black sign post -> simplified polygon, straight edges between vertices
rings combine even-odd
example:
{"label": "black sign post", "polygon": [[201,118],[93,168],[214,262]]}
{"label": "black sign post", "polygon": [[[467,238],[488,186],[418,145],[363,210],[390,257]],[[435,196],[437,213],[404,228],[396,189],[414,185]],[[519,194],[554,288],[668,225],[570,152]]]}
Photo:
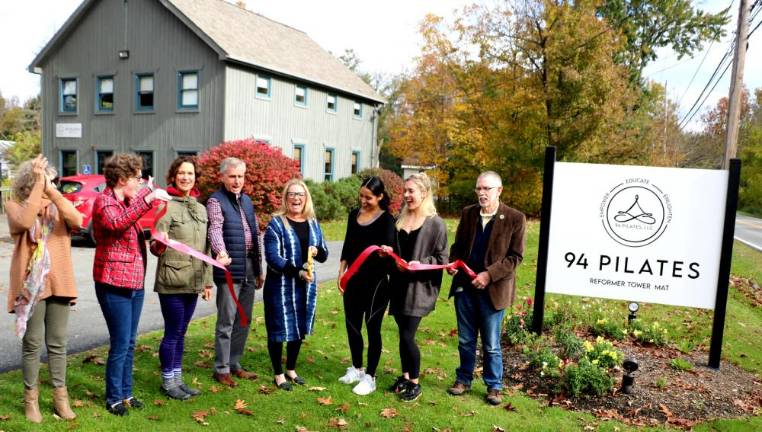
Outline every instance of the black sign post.
{"label": "black sign post", "polygon": [[536,277],[534,307],[533,311],[532,328],[533,332],[539,335],[542,333],[544,314],[545,292],[548,252],[549,233],[552,201],[554,169],[556,160],[556,148],[553,146],[548,146],[545,153],[542,200],[541,207],[541,219]]}
{"label": "black sign post", "polygon": [[715,306],[708,364],[710,368],[719,369],[720,363],[728,294],[728,290],[733,248],[735,223],[738,200],[738,193],[740,178],[741,163],[739,159],[730,159],[725,211],[725,215],[723,231],[719,272]]}

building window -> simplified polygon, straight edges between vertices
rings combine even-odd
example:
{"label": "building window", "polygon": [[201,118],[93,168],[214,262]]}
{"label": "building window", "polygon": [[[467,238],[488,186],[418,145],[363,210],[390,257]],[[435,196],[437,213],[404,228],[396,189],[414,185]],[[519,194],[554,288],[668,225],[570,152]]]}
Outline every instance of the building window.
{"label": "building window", "polygon": [[96,110],[99,112],[113,112],[114,108],[114,81],[113,76],[103,76],[97,78],[97,103]]}
{"label": "building window", "polygon": [[78,159],[77,150],[60,150],[60,175],[63,177],[75,175],[77,174]]}
{"label": "building window", "polygon": [[96,174],[103,174],[106,160],[113,155],[113,150],[97,150],[96,153]]}
{"label": "building window", "polygon": [[77,78],[68,78],[66,79],[61,79],[60,85],[61,101],[60,111],[66,113],[77,113]]}
{"label": "building window", "polygon": [[351,154],[351,174],[357,174],[359,170],[360,164],[360,152],[358,151],[353,151]]}
{"label": "building window", "polygon": [[332,181],[334,176],[333,172],[334,162],[334,149],[327,148],[324,153],[324,181]]}
{"label": "building window", "polygon": [[307,95],[308,91],[306,86],[296,85],[295,88],[295,105],[305,107],[307,106]]}
{"label": "building window", "polygon": [[136,107],[137,111],[153,111],[155,102],[154,99],[154,78],[153,74],[136,75],[136,86],[137,90],[136,99]]}
{"label": "building window", "polygon": [[192,71],[194,72],[178,72],[178,109],[197,109],[198,107],[199,94],[198,77],[198,72]]}
{"label": "building window", "polygon": [[326,107],[327,111],[335,113],[336,111],[337,113],[337,104],[338,100],[337,95],[333,94],[328,94],[330,95],[327,95],[326,103],[327,103]]}
{"label": "building window", "polygon": [[153,151],[139,151],[135,153],[142,157],[142,168],[141,177],[146,180],[149,176],[154,177],[153,169],[153,165],[154,157]]}
{"label": "building window", "polygon": [[186,156],[197,156],[198,154],[198,150],[177,150],[176,153],[177,157]]}
{"label": "building window", "polygon": [[257,98],[266,99],[270,99],[271,95],[271,78],[269,77],[257,75],[256,82],[256,94]]}
{"label": "building window", "polygon": [[304,144],[293,144],[293,151],[292,158],[299,163],[299,169],[302,175],[304,175]]}
{"label": "building window", "polygon": [[353,107],[353,113],[354,117],[359,119],[362,118],[362,103],[358,102],[354,102]]}

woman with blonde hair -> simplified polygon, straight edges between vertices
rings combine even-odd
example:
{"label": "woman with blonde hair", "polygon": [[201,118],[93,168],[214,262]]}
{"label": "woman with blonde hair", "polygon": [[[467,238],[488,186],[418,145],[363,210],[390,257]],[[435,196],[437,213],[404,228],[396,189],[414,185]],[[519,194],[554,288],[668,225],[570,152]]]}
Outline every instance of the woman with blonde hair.
{"label": "woman with blonde hair", "polygon": [[[267,270],[263,295],[266,327],[268,336],[268,350],[273,368],[275,385],[282,390],[292,391],[292,383],[304,386],[305,382],[295,371],[296,363],[302,341],[307,335],[312,333],[315,316],[317,295],[317,285],[314,269],[312,265],[313,259],[324,263],[329,253],[319,224],[315,217],[311,195],[305,183],[297,178],[287,182],[283,190],[280,210],[274,214],[265,231],[264,239]],[[286,372],[284,376],[281,362],[283,342],[287,343]]]}
{"label": "woman with blonde hair", "polygon": [[83,218],[70,201],[63,197],[53,184],[52,179],[56,177],[56,172],[42,155],[20,165],[13,183],[13,199],[6,204],[7,217],[11,236],[14,242],[14,250],[11,262],[8,298],[8,312],[16,314],[16,333],[22,339],[25,416],[32,423],[40,423],[42,419],[38,401],[39,395],[38,382],[41,350],[43,343],[47,346],[49,371],[54,389],[54,412],[63,419],[71,420],[77,417],[69,405],[66,383],[67,355],[66,351],[68,319],[71,304],[75,303],[78,295],[73,271],[70,236],[71,230],[80,228]]}
{"label": "woman with blonde hair", "polygon": [[[415,341],[415,336],[422,318],[434,310],[442,279],[442,270],[410,272],[401,267],[391,275],[390,288],[391,297],[389,314],[394,316],[399,330],[399,346],[402,374],[392,386],[391,390],[397,393],[402,400],[407,402],[417,400],[422,392],[419,382],[420,360],[420,351]],[[442,265],[448,262],[446,223],[437,215],[433,200],[431,181],[424,172],[408,176],[404,185],[404,206],[396,223],[396,243],[395,247],[397,254],[409,263],[435,264]]]}

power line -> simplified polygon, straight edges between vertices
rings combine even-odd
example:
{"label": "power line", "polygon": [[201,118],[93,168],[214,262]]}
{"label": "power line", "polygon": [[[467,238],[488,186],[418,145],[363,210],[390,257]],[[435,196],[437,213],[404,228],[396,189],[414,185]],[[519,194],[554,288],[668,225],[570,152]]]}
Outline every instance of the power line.
{"label": "power line", "polygon": [[682,95],[677,103],[678,108],[682,101],[688,92],[693,82],[701,68],[709,53],[713,45],[714,41],[713,39],[707,48],[705,54],[696,70],[693,75],[687,86],[685,91]]}
{"label": "power line", "polygon": [[[709,87],[719,71],[722,67],[726,60],[730,59],[730,55],[735,45],[735,40],[733,42],[720,61],[711,76],[694,103],[683,118],[679,123],[679,129],[682,129],[695,115],[702,106],[703,105],[702,98],[706,93],[706,97],[712,92],[707,93],[706,92]],[[722,77],[721,75],[717,80],[712,89],[712,91]],[[727,69],[727,65],[722,74],[723,76]]]}

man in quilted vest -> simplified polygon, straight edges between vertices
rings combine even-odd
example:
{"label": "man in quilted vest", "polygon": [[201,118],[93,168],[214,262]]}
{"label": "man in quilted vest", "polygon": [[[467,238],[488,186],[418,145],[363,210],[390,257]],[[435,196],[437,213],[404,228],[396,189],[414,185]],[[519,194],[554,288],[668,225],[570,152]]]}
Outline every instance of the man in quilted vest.
{"label": "man in quilted vest", "polygon": [[[220,168],[223,186],[211,195],[207,202],[209,225],[208,233],[212,251],[217,260],[227,266],[233,277],[235,293],[246,316],[250,319],[255,295],[255,289],[260,289],[265,281],[261,267],[262,245],[254,208],[251,200],[243,191],[245,181],[246,165],[242,160],[230,157],[222,161]],[[256,379],[256,374],[244,370],[240,363],[250,328],[240,326],[241,318],[234,300],[227,286],[224,271],[214,267],[214,281],[217,288],[217,307],[218,311],[215,332],[215,367],[214,378],[221,383],[234,388],[237,385],[232,376],[244,379]]]}

